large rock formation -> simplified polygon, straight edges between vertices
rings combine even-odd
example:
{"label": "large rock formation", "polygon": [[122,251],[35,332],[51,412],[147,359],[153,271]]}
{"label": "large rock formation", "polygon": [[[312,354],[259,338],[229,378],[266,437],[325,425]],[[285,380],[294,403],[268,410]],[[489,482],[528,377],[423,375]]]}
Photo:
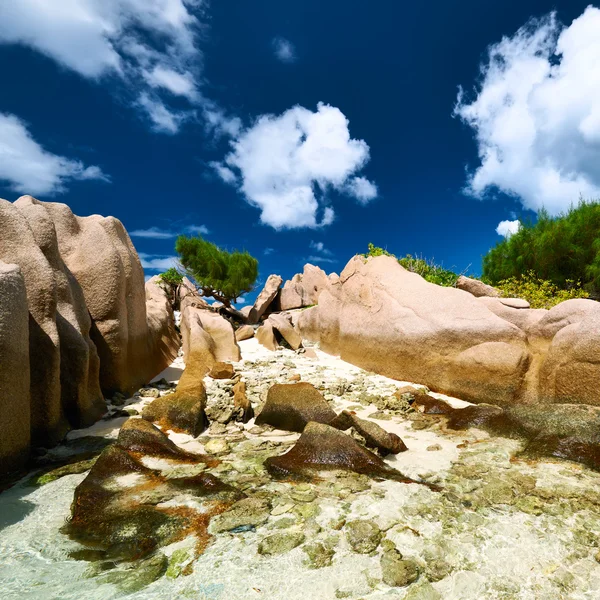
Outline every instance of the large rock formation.
{"label": "large rock formation", "polygon": [[0,423],[2,423],[2,433],[0,437],[0,473],[12,472],[23,466],[28,457],[30,437],[30,404],[28,311],[26,290],[23,276],[19,267],[13,264],[9,265],[0,262]]}
{"label": "large rock formation", "polygon": [[278,294],[282,281],[282,278],[278,275],[271,274],[268,278],[263,289],[258,296],[248,314],[247,321],[250,324],[256,324],[267,311],[276,298]]}
{"label": "large rock formation", "polygon": [[306,264],[302,274],[297,274],[290,280],[285,283],[281,291],[280,298],[280,306],[281,310],[287,310],[311,306],[317,303],[320,293],[329,285],[330,281],[326,273],[320,268],[310,264]]}
{"label": "large rock formation", "polygon": [[434,390],[475,402],[502,404],[544,402],[564,402],[600,405],[600,396],[596,391],[600,382],[600,304],[590,300],[569,300],[549,310],[529,309],[526,302],[503,298],[477,297],[462,290],[437,286],[405,270],[391,257],[364,258],[357,256],[349,262],[337,282],[333,282],[320,294],[318,306],[303,311],[298,318],[297,327],[304,338],[320,342],[321,348],[359,366],[393,378],[425,384]]}
{"label": "large rock formation", "polygon": [[[171,309],[162,290],[153,283],[147,289],[149,308],[147,313],[143,273],[138,257],[124,228],[117,219],[96,216],[77,218],[65,204],[41,202],[27,195],[12,203],[0,199],[0,221],[3,225],[0,240],[0,261],[19,265],[27,298],[21,298],[21,310],[28,310],[28,327],[19,334],[29,344],[28,357],[12,375],[7,372],[14,359],[9,346],[0,349],[0,379],[13,378],[12,389],[29,388],[25,398],[29,408],[31,442],[41,446],[58,442],[70,428],[90,425],[105,412],[104,393],[132,392],[166,367],[176,355],[179,343]],[[6,429],[19,432],[23,421],[21,411],[17,410],[5,423]],[[29,444],[29,438],[18,435],[24,447]],[[19,310],[12,307],[17,322]]]}
{"label": "large rock formation", "polygon": [[525,334],[517,327],[492,313],[469,293],[452,288],[443,288],[427,282],[421,277],[404,269],[394,258],[384,256],[368,259],[356,256],[348,264],[342,273],[339,282],[331,285],[320,294],[318,306],[305,310],[299,318],[298,325],[304,337],[320,342],[322,349],[354,364],[390,377],[426,384],[431,388],[469,400],[480,401],[493,398],[495,402],[513,401],[520,391],[530,359]]}

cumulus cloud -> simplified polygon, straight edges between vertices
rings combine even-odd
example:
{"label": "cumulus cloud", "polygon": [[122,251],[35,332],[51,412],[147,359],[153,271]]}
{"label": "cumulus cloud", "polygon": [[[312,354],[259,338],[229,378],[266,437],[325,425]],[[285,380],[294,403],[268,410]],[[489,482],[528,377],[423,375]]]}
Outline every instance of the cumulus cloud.
{"label": "cumulus cloud", "polygon": [[[0,43],[25,45],[51,58],[63,67],[95,81],[111,75],[121,81],[130,96],[132,105],[140,110],[155,131],[171,134],[176,133],[184,122],[199,114],[206,119],[212,119],[211,128],[219,132],[221,127],[229,131],[237,121],[228,117],[199,92],[203,58],[197,43],[197,35],[202,26],[200,18],[205,0],[64,0],[49,2],[37,0],[19,0],[15,2],[0,2]],[[183,98],[190,102],[190,109],[168,106],[173,97]]]}
{"label": "cumulus cloud", "polygon": [[537,211],[544,206],[552,216],[562,212],[581,196],[588,198],[600,198],[600,41],[600,10],[590,6],[566,28],[558,22],[555,13],[538,20],[532,20],[511,37],[506,37],[489,48],[487,64],[482,65],[482,80],[472,101],[461,89],[454,113],[474,129],[481,163],[469,179],[466,190],[477,197],[483,197],[488,190],[495,188],[519,198],[526,208]]}
{"label": "cumulus cloud", "polygon": [[203,225],[187,225],[182,230],[162,229],[155,226],[145,229],[135,229],[128,234],[132,237],[151,239],[171,239],[175,238],[182,233],[207,235],[209,231],[207,227]]}
{"label": "cumulus cloud", "polygon": [[157,255],[140,252],[138,254],[142,267],[150,271],[165,271],[171,268],[181,268],[178,257],[174,256]]}
{"label": "cumulus cloud", "polygon": [[497,234],[504,237],[508,237],[518,231],[521,225],[519,220],[510,221],[508,220],[504,220],[499,223],[496,229]]}
{"label": "cumulus cloud", "polygon": [[7,182],[11,188],[17,192],[38,195],[52,195],[66,191],[66,184],[71,181],[78,180],[94,180],[111,181],[98,166],[86,166],[81,161],[54,154],[44,149],[32,136],[24,122],[14,115],[4,113],[0,113],[0,180]]}
{"label": "cumulus cloud", "polygon": [[353,197],[361,203],[365,203],[365,194],[371,199],[376,192],[375,186],[362,177],[355,176],[369,160],[369,148],[365,140],[357,140],[350,137],[348,120],[338,108],[319,103],[316,113],[298,105],[279,115],[263,115],[249,128],[241,132],[231,143],[232,149],[223,162],[211,164],[223,180],[238,187],[250,204],[261,210],[261,222],[276,229],[315,228],[331,224],[335,217],[334,209],[325,203],[326,195],[331,189]]}
{"label": "cumulus cloud", "polygon": [[273,40],[272,44],[276,58],[282,62],[287,63],[291,63],[296,60],[296,56],[295,49],[292,43],[284,38],[278,37]]}

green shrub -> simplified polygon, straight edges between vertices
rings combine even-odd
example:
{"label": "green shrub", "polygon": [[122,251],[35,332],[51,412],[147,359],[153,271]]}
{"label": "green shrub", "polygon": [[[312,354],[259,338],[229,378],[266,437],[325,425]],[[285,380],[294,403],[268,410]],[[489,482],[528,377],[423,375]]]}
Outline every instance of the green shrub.
{"label": "green shrub", "polygon": [[572,207],[567,213],[552,219],[546,211],[540,211],[536,224],[521,224],[520,230],[496,245],[483,259],[483,276],[495,286],[498,282],[514,278],[520,279],[522,275],[532,271],[538,279],[550,282],[560,290],[569,290],[573,282],[581,282],[583,288],[595,296],[600,293],[600,204],[596,202],[588,202],[580,201],[577,207]]}
{"label": "green shrub", "polygon": [[532,308],[542,308],[549,309],[563,301],[575,298],[589,298],[589,293],[582,289],[580,283],[570,280],[566,280],[565,284],[568,289],[561,289],[550,281],[539,278],[533,271],[531,271],[520,277],[511,277],[501,281],[495,286],[502,292],[505,297],[517,297],[528,301]]}
{"label": "green shrub", "polygon": [[229,252],[204,239],[200,236],[192,237],[181,235],[177,239],[175,248],[180,257],[180,261],[186,272],[194,281],[203,295],[208,297],[212,297],[227,307],[231,307],[231,302],[236,302],[239,296],[252,290],[258,276],[258,261],[247,252],[241,252],[237,251]]}
{"label": "green shrub", "polygon": [[168,270],[161,274],[159,276],[160,281],[165,284],[174,287],[178,287],[183,282],[183,276],[176,268],[172,267],[168,269]]}
{"label": "green shrub", "polygon": [[[422,257],[414,257],[408,253],[405,257],[398,259],[399,264],[409,271],[419,274],[427,281],[445,287],[455,287],[459,275],[436,264],[433,260],[429,260]],[[397,258],[396,256],[381,248],[369,243],[367,252],[362,256],[369,257],[373,257],[385,255]]]}

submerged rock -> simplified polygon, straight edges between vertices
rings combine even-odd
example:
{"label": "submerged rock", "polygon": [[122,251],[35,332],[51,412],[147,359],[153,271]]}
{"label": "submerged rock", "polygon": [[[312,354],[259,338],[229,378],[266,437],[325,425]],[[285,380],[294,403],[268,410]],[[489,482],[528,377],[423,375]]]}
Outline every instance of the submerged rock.
{"label": "submerged rock", "polygon": [[345,528],[346,538],[351,547],[354,552],[362,554],[369,554],[377,549],[382,539],[382,533],[376,522],[369,520],[355,520],[347,523]]}
{"label": "submerged rock", "polygon": [[292,384],[276,384],[269,389],[266,402],[261,412],[256,419],[256,425],[268,424],[279,429],[290,431],[302,432],[309,421],[328,423],[336,419],[336,414],[329,406],[319,391],[311,384],[303,382]]}
{"label": "submerged rock", "polygon": [[382,459],[365,448],[351,437],[328,425],[314,422],[309,422],[296,444],[283,456],[268,458],[265,462],[268,471],[275,477],[292,477],[311,478],[318,477],[321,471],[349,471],[367,475],[371,477],[379,477],[407,483],[418,483],[406,477],[401,473],[385,464]]}
{"label": "submerged rock", "polygon": [[251,497],[245,498],[237,502],[228,510],[214,518],[210,525],[209,529],[211,533],[217,533],[229,531],[242,527],[256,527],[265,523],[268,519],[270,514],[271,508],[270,502],[264,499]]}
{"label": "submerged rock", "polygon": [[258,547],[258,553],[264,555],[271,555],[282,554],[290,551],[304,542],[306,536],[301,532],[282,532],[270,535],[260,541]]}
{"label": "submerged rock", "polygon": [[[86,477],[76,489],[71,509],[71,518],[62,531],[89,547],[105,550],[107,559],[126,560],[143,558],[159,547],[170,544],[194,533],[199,537],[200,551],[209,541],[206,529],[211,517],[221,512],[242,496],[241,492],[224,483],[213,475],[201,471],[192,473],[184,469],[168,478],[163,474],[164,464],[160,462],[156,468],[149,467],[145,457],[165,459],[192,466],[199,463],[214,465],[218,462],[201,455],[193,455],[179,450],[161,431],[142,419],[130,419],[123,427],[117,443],[104,450]],[[191,508],[186,504],[177,502],[177,497],[194,497],[198,508]]]}
{"label": "submerged rock", "polygon": [[404,587],[409,585],[417,580],[419,576],[419,568],[416,562],[410,559],[404,559],[401,553],[395,549],[391,549],[385,551],[382,555],[380,561],[383,581],[388,585],[394,587]]}

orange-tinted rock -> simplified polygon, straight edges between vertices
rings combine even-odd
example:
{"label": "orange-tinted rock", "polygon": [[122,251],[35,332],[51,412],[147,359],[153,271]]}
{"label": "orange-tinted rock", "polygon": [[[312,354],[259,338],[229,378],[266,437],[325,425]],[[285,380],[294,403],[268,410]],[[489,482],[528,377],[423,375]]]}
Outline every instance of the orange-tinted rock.
{"label": "orange-tinted rock", "polygon": [[229,379],[233,378],[235,374],[235,370],[232,364],[223,362],[218,362],[214,364],[209,373],[209,376],[214,379]]}
{"label": "orange-tinted rock", "polygon": [[246,394],[246,385],[243,381],[239,381],[233,386],[234,400],[234,410],[241,411],[241,419],[243,423],[246,423],[254,417],[254,411],[251,403]]}
{"label": "orange-tinted rock", "polygon": [[249,312],[247,319],[248,324],[257,324],[268,309],[277,296],[283,279],[278,275],[271,274],[268,278],[263,289],[257,297],[253,306]]}
{"label": "orange-tinted rock", "polygon": [[243,341],[254,337],[254,328],[249,325],[243,325],[236,330],[235,334],[235,338],[237,342]]}
{"label": "orange-tinted rock", "polygon": [[271,321],[267,319],[256,331],[255,336],[259,343],[269,350],[274,351],[278,349],[278,344],[273,327]]}

